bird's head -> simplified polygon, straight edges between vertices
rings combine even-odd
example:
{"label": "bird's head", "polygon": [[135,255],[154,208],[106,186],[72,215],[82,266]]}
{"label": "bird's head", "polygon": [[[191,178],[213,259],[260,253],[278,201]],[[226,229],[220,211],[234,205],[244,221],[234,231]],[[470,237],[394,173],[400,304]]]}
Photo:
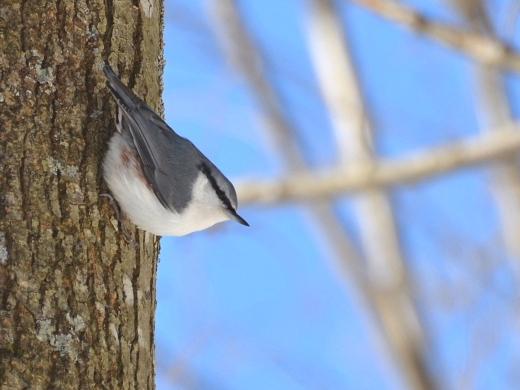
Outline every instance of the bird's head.
{"label": "bird's head", "polygon": [[237,208],[238,204],[236,191],[232,183],[209,161],[202,161],[198,166],[199,172],[199,176],[193,190],[193,196],[194,200],[204,203],[206,206],[215,208],[221,212],[223,219],[233,220],[245,226],[249,226],[246,220],[241,217],[237,212]]}

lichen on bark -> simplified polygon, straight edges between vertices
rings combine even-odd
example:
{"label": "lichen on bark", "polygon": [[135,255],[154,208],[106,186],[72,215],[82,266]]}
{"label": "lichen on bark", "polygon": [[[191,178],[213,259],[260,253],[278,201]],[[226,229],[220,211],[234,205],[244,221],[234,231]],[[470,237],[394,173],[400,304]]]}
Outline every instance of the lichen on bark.
{"label": "lichen on bark", "polygon": [[131,231],[132,240],[127,241],[110,203],[99,195],[107,190],[101,175],[101,164],[108,140],[114,130],[113,122],[114,106],[106,88],[101,68],[104,59],[108,59],[126,82],[153,107],[162,111],[161,96],[163,4],[161,0],[133,1],[113,0],[14,0],[0,3],[0,179],[0,389],[73,389],[115,388],[150,389],[154,387],[154,340],[155,280],[159,244],[157,238],[136,229],[127,221],[123,221],[125,230]]}

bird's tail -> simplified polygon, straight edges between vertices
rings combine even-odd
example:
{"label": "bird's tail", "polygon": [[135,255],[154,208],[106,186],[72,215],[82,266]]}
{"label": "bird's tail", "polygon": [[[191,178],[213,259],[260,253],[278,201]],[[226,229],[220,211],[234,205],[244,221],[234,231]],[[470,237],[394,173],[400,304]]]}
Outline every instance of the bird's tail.
{"label": "bird's tail", "polygon": [[103,68],[104,73],[107,79],[107,85],[111,91],[117,102],[123,110],[127,112],[132,111],[135,107],[144,102],[138,97],[133,93],[131,89],[124,85],[115,73],[108,62],[106,61]]}

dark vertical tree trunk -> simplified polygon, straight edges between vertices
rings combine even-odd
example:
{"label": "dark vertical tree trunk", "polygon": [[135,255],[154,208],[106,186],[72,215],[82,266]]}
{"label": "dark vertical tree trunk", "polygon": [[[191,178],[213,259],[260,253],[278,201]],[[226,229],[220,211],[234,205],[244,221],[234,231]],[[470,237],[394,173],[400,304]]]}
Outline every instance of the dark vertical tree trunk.
{"label": "dark vertical tree trunk", "polygon": [[123,223],[131,238],[129,243],[125,238],[111,203],[99,195],[107,190],[101,175],[101,164],[108,140],[114,130],[114,105],[105,86],[101,66],[105,57],[136,92],[157,109],[161,109],[160,96],[161,91],[163,6],[162,0],[0,0],[0,389],[150,389],[154,387],[154,333],[155,287],[158,241],[155,237],[137,230],[127,220]]}

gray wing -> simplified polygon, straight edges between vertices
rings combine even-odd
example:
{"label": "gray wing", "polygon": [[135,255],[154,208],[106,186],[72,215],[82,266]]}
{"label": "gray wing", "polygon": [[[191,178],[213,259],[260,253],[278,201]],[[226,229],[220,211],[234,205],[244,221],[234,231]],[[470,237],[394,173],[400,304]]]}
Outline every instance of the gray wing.
{"label": "gray wing", "polygon": [[179,136],[142,100],[120,81],[109,65],[105,64],[104,71],[108,81],[108,85],[118,104],[123,116],[122,127],[129,132],[142,164],[143,171],[155,194],[164,207],[180,212],[186,206],[191,197],[191,187],[198,173],[198,166],[203,156],[191,142]]}

